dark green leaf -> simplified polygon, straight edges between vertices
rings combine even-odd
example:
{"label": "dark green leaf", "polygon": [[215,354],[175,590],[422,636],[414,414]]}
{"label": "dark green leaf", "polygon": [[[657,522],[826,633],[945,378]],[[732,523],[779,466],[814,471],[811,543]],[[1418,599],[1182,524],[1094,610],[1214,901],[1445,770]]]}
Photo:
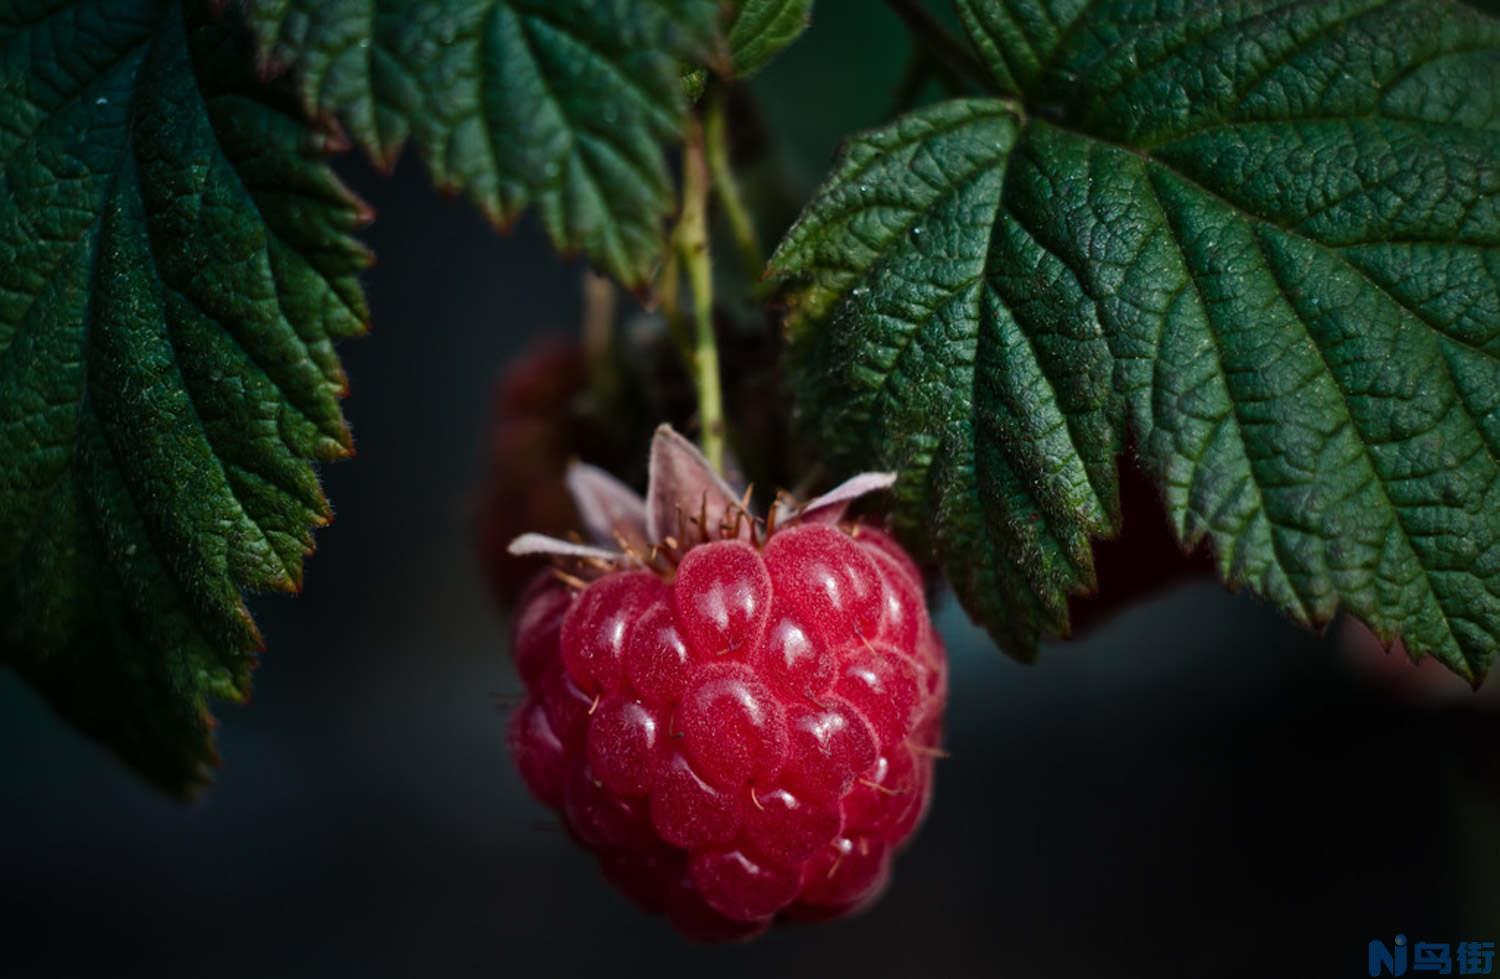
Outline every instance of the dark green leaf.
{"label": "dark green leaf", "polygon": [[367,313],[355,276],[368,257],[349,235],[363,220],[360,207],[320,162],[296,103],[264,90],[249,72],[250,52],[201,11],[163,0],[33,0],[0,11],[0,372],[0,610],[4,657],[65,715],[162,788],[180,794],[202,781],[215,757],[206,698],[244,699],[260,639],[241,599],[241,589],[295,591],[314,527],[329,513],[309,460],[344,457],[351,443],[337,403],[345,386],[332,341],[363,331]]}
{"label": "dark green leaf", "polygon": [[809,24],[813,0],[741,0],[730,27],[728,38],[734,70],[739,77],[746,77],[758,71],[778,53],[797,39]]}
{"label": "dark green leaf", "polygon": [[773,269],[800,282],[793,327],[800,358],[800,404],[827,446],[850,465],[899,467],[904,521],[935,548],[964,603],[1014,651],[1029,655],[1040,636],[1067,630],[1067,595],[1092,587],[1091,538],[1118,531],[1116,458],[1130,440],[1160,489],[1181,543],[1211,539],[1224,579],[1268,597],[1302,621],[1321,625],[1342,608],[1476,682],[1493,662],[1500,639],[1500,25],[1471,8],[1438,0],[1325,0],[1198,3],[1171,14],[1159,4],[1116,0],[967,0],[960,5],[973,40],[1005,98],[956,101],[919,111],[856,141],[774,256]]}
{"label": "dark green leaf", "polygon": [[389,168],[409,138],[417,144],[440,187],[461,191],[497,223],[508,224],[532,203],[558,248],[584,250],[602,269],[632,287],[646,284],[661,251],[663,218],[672,208],[672,187],[660,146],[678,137],[687,105],[680,71],[683,61],[705,54],[716,27],[718,0],[244,0],[269,67],[291,65],[307,109],[337,118],[376,161]]}

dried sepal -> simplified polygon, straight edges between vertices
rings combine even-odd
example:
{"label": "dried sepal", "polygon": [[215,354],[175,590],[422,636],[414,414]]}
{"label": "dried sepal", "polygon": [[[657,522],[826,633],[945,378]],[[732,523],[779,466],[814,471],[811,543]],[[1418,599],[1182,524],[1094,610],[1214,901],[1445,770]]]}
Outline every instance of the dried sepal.
{"label": "dried sepal", "polygon": [[736,528],[733,536],[753,541],[751,522],[735,515],[744,512],[739,497],[713,468],[697,447],[666,424],[657,427],[651,446],[647,498],[647,525],[651,540],[657,543],[670,536],[684,543],[718,539],[721,528]]}
{"label": "dried sepal", "polygon": [[831,490],[801,505],[779,499],[773,508],[778,511],[776,518],[777,523],[784,525],[794,520],[815,523],[836,523],[842,520],[850,504],[857,499],[868,494],[888,489],[898,480],[895,473],[867,472],[855,475]]}
{"label": "dried sepal", "polygon": [[751,488],[738,495],[692,443],[664,423],[655,431],[650,452],[648,490],[645,500],[606,471],[580,462],[571,464],[565,482],[592,543],[565,540],[534,533],[523,534],[509,545],[511,555],[550,555],[559,570],[582,582],[619,567],[647,567],[669,577],[685,553],[698,544],[720,540],[742,540],[760,546],[778,529],[800,522],[835,523],[842,521],[851,502],[867,494],[887,489],[897,480],[893,473],[862,473],[804,504],[780,492],[765,521],[750,510]]}
{"label": "dried sepal", "polygon": [[648,528],[646,504],[642,497],[628,486],[604,470],[582,462],[573,462],[566,472],[565,483],[589,537],[597,545],[642,554],[650,552],[652,541]]}
{"label": "dried sepal", "polygon": [[509,544],[507,551],[514,556],[544,555],[553,557],[588,561],[592,560],[619,563],[623,556],[621,552],[561,539],[538,533],[527,533],[519,536]]}

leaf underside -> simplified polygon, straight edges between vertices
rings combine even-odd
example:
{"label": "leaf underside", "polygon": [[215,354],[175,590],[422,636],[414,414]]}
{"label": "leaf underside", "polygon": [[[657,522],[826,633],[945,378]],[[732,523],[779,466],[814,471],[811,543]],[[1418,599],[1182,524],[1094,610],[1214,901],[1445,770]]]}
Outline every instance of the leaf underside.
{"label": "leaf underside", "polygon": [[321,163],[296,101],[257,84],[247,44],[200,6],[159,0],[35,0],[5,5],[0,23],[0,459],[0,653],[71,722],[103,741],[152,782],[174,794],[189,792],[206,778],[215,759],[207,697],[244,700],[260,639],[241,599],[241,589],[294,591],[314,528],[330,517],[310,460],[344,457],[352,444],[337,403],[345,386],[332,341],[364,331],[367,315],[356,275],[369,259],[350,235],[364,220],[361,207]]}
{"label": "leaf underside", "polygon": [[1067,632],[1067,597],[1092,587],[1091,538],[1119,532],[1116,459],[1129,443],[1161,491],[1176,537],[1186,548],[1208,538],[1225,581],[1252,589],[1307,624],[1325,624],[1340,608],[1477,683],[1494,660],[1500,628],[1500,21],[1443,0],[1271,0],[1169,4],[1139,0],[960,0],[968,35],[993,76],[996,97],[938,103],[855,139],[773,258],[772,271],[791,280],[800,407],[826,447],[849,466],[898,468],[901,520],[934,550],[965,605],[1012,652],[1029,657],[1042,636]]}
{"label": "leaf underside", "polygon": [[290,67],[307,110],[336,120],[377,163],[390,168],[408,139],[415,143],[440,187],[463,193],[493,221],[506,226],[533,204],[553,241],[561,250],[583,250],[598,267],[632,288],[646,286],[661,253],[663,220],[673,207],[672,183],[660,146],[679,138],[687,107],[680,66],[705,55],[717,30],[718,0],[244,0],[268,72]]}

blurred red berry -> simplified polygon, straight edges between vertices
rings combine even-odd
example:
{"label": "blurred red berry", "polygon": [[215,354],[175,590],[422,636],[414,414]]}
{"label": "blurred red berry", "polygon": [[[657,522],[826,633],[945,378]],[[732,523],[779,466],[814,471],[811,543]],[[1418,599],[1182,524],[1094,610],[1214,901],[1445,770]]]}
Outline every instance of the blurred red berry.
{"label": "blurred red berry", "polygon": [[574,406],[585,386],[586,366],[581,346],[567,339],[546,339],[529,348],[503,373],[496,386],[492,423],[486,448],[488,464],[476,515],[479,550],[498,603],[507,608],[543,562],[539,559],[521,560],[507,556],[505,549],[510,540],[526,531],[560,534],[577,525],[577,515],[563,483],[571,452],[576,451],[579,424]]}

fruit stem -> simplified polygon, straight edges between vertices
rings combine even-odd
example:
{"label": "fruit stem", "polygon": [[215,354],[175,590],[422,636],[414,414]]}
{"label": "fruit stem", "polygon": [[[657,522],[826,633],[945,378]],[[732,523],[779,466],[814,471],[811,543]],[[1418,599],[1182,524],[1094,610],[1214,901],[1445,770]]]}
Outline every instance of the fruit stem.
{"label": "fruit stem", "polygon": [[726,90],[721,86],[712,86],[705,100],[704,121],[704,137],[707,163],[715,192],[737,247],[745,275],[752,282],[758,281],[764,269],[765,261],[754,223],[731,167],[726,124]]}
{"label": "fruit stem", "polygon": [[702,125],[694,118],[689,120],[683,152],[683,194],[682,207],[673,241],[677,259],[686,275],[692,300],[692,332],[687,338],[687,366],[697,388],[701,447],[710,465],[717,471],[723,472],[725,429],[719,361],[713,319],[713,288],[707,214],[710,179]]}
{"label": "fruit stem", "polygon": [[583,321],[583,346],[591,390],[602,393],[606,402],[616,386],[615,373],[612,366],[613,337],[616,306],[616,292],[612,280],[587,268],[582,275]]}

